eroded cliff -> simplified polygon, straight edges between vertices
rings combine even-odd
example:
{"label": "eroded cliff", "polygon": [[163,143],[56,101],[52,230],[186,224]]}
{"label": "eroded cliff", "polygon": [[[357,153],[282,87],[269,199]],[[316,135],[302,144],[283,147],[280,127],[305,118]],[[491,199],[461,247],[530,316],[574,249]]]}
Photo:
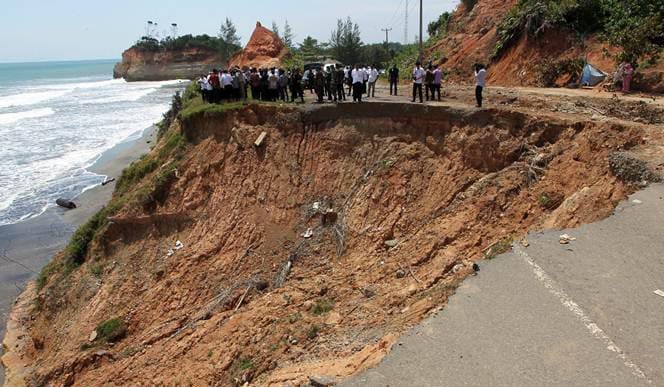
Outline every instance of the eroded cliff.
{"label": "eroded cliff", "polygon": [[227,62],[217,50],[202,47],[188,48],[180,50],[154,51],[143,50],[134,47],[127,50],[123,53],[121,62],[117,63],[114,69],[114,78],[123,78],[128,81],[159,81],[179,79],[194,79],[202,74],[206,74],[214,67],[223,67]]}
{"label": "eroded cliff", "polygon": [[443,305],[461,280],[473,273],[473,263],[508,249],[510,242],[530,229],[573,226],[604,217],[632,190],[609,172],[609,154],[641,144],[643,133],[638,127],[535,116],[513,111],[384,104],[322,106],[312,110],[261,104],[204,105],[199,97],[188,96],[183,113],[162,134],[155,150],[126,171],[109,206],[78,233],[71,245],[46,268],[35,289],[24,294],[12,334],[20,342],[10,354],[13,365],[24,362],[28,368],[10,373],[32,385],[139,385],[143,383],[193,385],[276,385],[304,383],[312,374],[343,378],[375,364],[389,351],[397,335]]}

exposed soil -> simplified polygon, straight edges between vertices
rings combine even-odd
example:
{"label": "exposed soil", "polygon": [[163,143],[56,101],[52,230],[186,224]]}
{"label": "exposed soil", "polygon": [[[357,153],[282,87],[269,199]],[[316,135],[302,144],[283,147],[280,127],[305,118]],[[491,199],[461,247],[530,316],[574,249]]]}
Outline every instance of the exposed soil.
{"label": "exposed soil", "polygon": [[[543,80],[545,72],[558,69],[562,71],[561,67],[565,61],[583,59],[609,74],[613,74],[619,66],[615,59],[619,50],[610,46],[597,35],[583,36],[563,28],[548,28],[535,38],[525,34],[496,59],[493,56],[498,39],[498,28],[512,7],[517,4],[517,0],[478,0],[470,11],[461,3],[452,16],[446,35],[432,44],[427,50],[427,57],[439,64],[449,73],[449,79],[454,82],[469,83],[473,81],[472,68],[473,63],[483,63],[489,65],[488,78],[490,84],[513,87],[518,86],[554,86]],[[632,85],[632,89],[653,93],[664,93],[664,61],[660,61],[655,65],[640,67],[637,71]],[[570,83],[572,74],[568,71],[563,71],[553,84],[560,86],[565,86]]]}
{"label": "exposed soil", "polygon": [[262,26],[260,22],[257,22],[256,27],[246,47],[231,58],[229,67],[233,67],[248,68],[252,67],[257,68],[269,68],[282,66],[282,59],[290,52],[278,35],[266,28]]}
{"label": "exposed soil", "polygon": [[[578,120],[530,114],[515,110],[374,103],[299,109],[254,104],[236,111],[196,116],[170,129],[182,131],[190,143],[173,179],[150,206],[127,206],[94,245],[87,263],[70,275],[67,285],[50,284],[39,293],[39,308],[28,302],[35,293],[24,293],[24,314],[15,317],[26,332],[20,340],[22,361],[30,363],[28,385],[124,386],[143,385],[301,385],[313,374],[343,378],[375,364],[390,350],[398,334],[442,307],[461,280],[474,273],[473,263],[492,257],[529,230],[570,227],[609,216],[617,203],[635,189],[610,173],[610,155],[639,148],[648,132],[641,124],[630,125],[617,121]],[[117,317],[127,324],[126,336],[115,344],[90,346],[89,337],[99,323]],[[260,148],[252,145],[263,131],[268,135]],[[175,250],[178,239],[185,247]]]}

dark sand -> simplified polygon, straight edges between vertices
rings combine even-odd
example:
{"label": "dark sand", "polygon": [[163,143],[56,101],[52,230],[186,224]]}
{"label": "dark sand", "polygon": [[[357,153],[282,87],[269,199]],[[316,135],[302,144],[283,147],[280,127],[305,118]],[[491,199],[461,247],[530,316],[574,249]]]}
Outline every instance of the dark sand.
{"label": "dark sand", "polygon": [[[35,278],[43,267],[49,262],[53,255],[63,248],[76,228],[97,212],[110,200],[115,184],[111,183],[105,186],[98,186],[83,193],[74,200],[78,207],[74,210],[66,211],[60,208],[51,208],[41,215],[14,225],[0,226],[0,339],[4,338],[7,318],[15,299],[29,281]],[[141,138],[120,144],[105,153],[89,170],[95,173],[117,178],[130,163],[149,151],[150,147],[156,139],[154,126],[145,130]],[[4,369],[0,364],[0,385],[4,385]],[[0,357],[4,350],[0,347]]]}

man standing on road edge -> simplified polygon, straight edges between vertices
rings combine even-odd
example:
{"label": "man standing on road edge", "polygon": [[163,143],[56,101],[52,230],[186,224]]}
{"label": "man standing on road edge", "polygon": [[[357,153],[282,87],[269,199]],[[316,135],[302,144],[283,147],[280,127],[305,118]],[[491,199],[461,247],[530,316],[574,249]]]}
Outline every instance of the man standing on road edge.
{"label": "man standing on road edge", "polygon": [[476,95],[477,107],[480,108],[482,107],[483,99],[483,91],[486,85],[486,67],[482,64],[475,64],[475,71],[476,89],[475,93]]}
{"label": "man standing on road edge", "polygon": [[394,64],[392,68],[389,71],[390,92],[390,96],[391,95],[397,96],[398,88],[399,74],[399,70],[396,64]]}
{"label": "man standing on road edge", "polygon": [[376,83],[379,77],[379,73],[377,69],[374,65],[373,65],[369,67],[368,90],[367,97],[375,98],[375,93]]}
{"label": "man standing on road edge", "polygon": [[421,62],[417,60],[415,69],[413,71],[413,77],[412,75],[413,83],[413,92],[412,103],[416,102],[416,97],[419,92],[420,103],[424,103],[423,96],[423,82],[425,74],[424,70],[421,66]]}
{"label": "man standing on road edge", "polygon": [[365,76],[365,72],[359,68],[359,65],[355,65],[354,69],[351,73],[352,80],[353,100],[355,102],[362,102],[362,97],[364,85]]}

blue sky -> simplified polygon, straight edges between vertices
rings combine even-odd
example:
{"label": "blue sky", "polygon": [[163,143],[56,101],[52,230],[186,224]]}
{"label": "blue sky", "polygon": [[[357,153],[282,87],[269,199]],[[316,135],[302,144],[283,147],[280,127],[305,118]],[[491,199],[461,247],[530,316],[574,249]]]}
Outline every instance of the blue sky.
{"label": "blue sky", "polygon": [[[144,34],[146,20],[155,20],[163,27],[178,22],[180,34],[216,34],[222,20],[228,17],[234,21],[244,44],[250,36],[257,20],[269,27],[274,20],[282,29],[286,18],[294,30],[297,43],[308,35],[327,42],[337,19],[349,16],[360,25],[363,41],[367,43],[383,41],[385,34],[380,28],[393,27],[389,40],[404,41],[404,12],[406,0],[283,0],[279,1],[255,0],[237,2],[204,0],[177,1],[173,0],[123,0],[109,1],[87,0],[2,0],[2,11],[0,15],[0,62],[94,59],[119,58],[122,51]],[[424,0],[425,25],[443,12],[453,10],[459,0]],[[409,39],[413,40],[418,32],[419,0],[408,0],[410,4]]]}

